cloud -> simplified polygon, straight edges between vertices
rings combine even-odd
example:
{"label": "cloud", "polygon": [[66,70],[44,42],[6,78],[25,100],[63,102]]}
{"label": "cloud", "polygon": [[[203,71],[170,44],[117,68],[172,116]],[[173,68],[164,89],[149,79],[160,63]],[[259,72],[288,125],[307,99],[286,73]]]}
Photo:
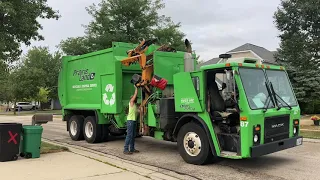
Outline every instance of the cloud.
{"label": "cloud", "polygon": [[178,0],[165,0],[166,8],[160,12],[171,17],[176,22],[181,22],[182,26],[181,29],[193,43],[193,47],[203,60],[208,60],[219,55],[248,42],[273,50],[278,47],[277,31],[273,23],[273,15],[276,10],[280,0],[259,1],[253,0],[245,0],[241,1],[231,0],[217,0],[213,1],[209,0],[200,0],[196,1],[192,0],[186,0],[182,1]]}
{"label": "cloud", "polygon": [[[60,41],[69,37],[81,36],[84,35],[84,28],[81,26],[88,24],[92,19],[90,15],[87,12],[85,8],[89,6],[94,3],[99,3],[101,0],[67,0],[69,1],[61,0],[48,0],[48,4],[55,10],[58,10],[61,17],[58,21],[54,20],[42,20],[38,21],[43,25],[43,30],[39,31],[41,35],[45,36],[45,41],[36,42],[32,41],[32,46],[48,46],[52,51],[56,50],[56,46],[60,43]],[[24,52],[25,52],[32,47],[28,47],[24,46],[23,47]]]}
{"label": "cloud", "polygon": [[[166,7],[159,12],[171,17],[174,22],[181,22],[182,26],[181,29],[193,43],[193,48],[201,57],[205,61],[210,59],[248,42],[260,46],[264,47],[270,50],[274,50],[278,47],[279,39],[277,38],[278,32],[273,23],[273,15],[281,1],[279,0],[260,1],[254,0],[243,0],[241,1],[233,0],[164,0]],[[45,41],[41,42],[35,42],[31,45],[45,45],[50,47],[50,49],[55,50],[55,46],[63,39],[69,37],[80,36],[84,34],[83,24],[88,24],[91,18],[84,8],[94,3],[99,3],[101,0],[48,0],[48,4],[54,8],[59,10],[62,17],[59,21],[51,20],[40,20],[45,29],[40,33],[45,36]]]}

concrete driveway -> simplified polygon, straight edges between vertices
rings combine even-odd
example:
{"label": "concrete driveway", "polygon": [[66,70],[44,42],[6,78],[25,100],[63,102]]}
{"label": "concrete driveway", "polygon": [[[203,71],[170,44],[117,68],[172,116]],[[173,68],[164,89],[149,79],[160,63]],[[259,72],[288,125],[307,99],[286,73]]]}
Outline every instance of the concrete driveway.
{"label": "concrete driveway", "polygon": [[[55,118],[53,122],[43,125],[44,129],[43,138],[62,143],[66,143],[86,148],[124,159],[149,165],[155,166],[166,169],[198,179],[228,179],[232,180],[241,179],[291,179],[320,179],[318,174],[320,162],[320,143],[304,142],[303,146],[279,152],[269,155],[253,159],[241,160],[229,160],[227,159],[215,164],[211,164],[204,166],[197,166],[188,164],[184,162],[178,153],[176,143],[172,143],[153,139],[148,137],[144,137],[136,139],[136,147],[142,152],[131,156],[126,156],[122,154],[124,139],[122,138],[115,139],[108,142],[96,144],[89,144],[84,141],[75,142],[70,139],[67,131],[65,122],[61,122],[61,118]],[[20,116],[16,117],[8,116],[0,116],[0,122],[17,122],[30,124],[31,116]]]}

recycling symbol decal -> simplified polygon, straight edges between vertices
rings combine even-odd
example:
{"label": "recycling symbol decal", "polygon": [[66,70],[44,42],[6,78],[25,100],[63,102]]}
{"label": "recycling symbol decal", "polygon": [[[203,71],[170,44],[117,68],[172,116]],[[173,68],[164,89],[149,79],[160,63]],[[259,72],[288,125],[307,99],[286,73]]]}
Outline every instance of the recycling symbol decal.
{"label": "recycling symbol decal", "polygon": [[103,100],[105,105],[107,105],[111,106],[115,104],[115,92],[113,92],[114,90],[114,86],[112,84],[108,84],[105,89],[106,93],[103,94]]}

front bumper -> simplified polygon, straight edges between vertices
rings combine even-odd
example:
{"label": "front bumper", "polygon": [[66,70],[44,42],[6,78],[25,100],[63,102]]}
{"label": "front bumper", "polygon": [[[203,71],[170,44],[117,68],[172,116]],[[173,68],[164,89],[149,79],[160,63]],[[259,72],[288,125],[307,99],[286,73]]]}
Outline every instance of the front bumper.
{"label": "front bumper", "polygon": [[265,144],[251,147],[251,157],[257,157],[261,156],[275,152],[290,148],[297,146],[302,145],[303,139],[303,137],[301,136],[296,136],[298,137],[294,137],[277,141],[270,143]]}

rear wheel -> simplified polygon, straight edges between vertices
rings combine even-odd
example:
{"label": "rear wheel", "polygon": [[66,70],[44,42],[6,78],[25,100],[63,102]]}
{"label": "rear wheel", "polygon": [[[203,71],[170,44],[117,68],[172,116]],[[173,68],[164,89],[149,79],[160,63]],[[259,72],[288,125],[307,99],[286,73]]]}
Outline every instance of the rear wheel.
{"label": "rear wheel", "polygon": [[87,116],[89,117],[85,118],[83,129],[83,133],[86,141],[89,143],[96,143],[101,142],[102,136],[102,126],[97,124],[94,117],[92,116]]}
{"label": "rear wheel", "polygon": [[178,134],[177,141],[178,149],[181,156],[185,162],[192,164],[201,165],[206,163],[212,158],[211,147],[210,149],[208,138],[204,130],[199,124],[192,122],[185,124],[180,130]]}
{"label": "rear wheel", "polygon": [[101,138],[102,142],[104,142],[108,141],[109,137],[109,127],[108,129],[109,125],[105,124],[99,126],[102,126],[102,140]]}
{"label": "rear wheel", "polygon": [[68,122],[69,124],[68,128],[69,126],[68,132],[69,130],[69,136],[70,136],[72,140],[76,141],[83,140],[83,131],[82,133],[84,118],[85,117],[77,115],[73,115]]}

